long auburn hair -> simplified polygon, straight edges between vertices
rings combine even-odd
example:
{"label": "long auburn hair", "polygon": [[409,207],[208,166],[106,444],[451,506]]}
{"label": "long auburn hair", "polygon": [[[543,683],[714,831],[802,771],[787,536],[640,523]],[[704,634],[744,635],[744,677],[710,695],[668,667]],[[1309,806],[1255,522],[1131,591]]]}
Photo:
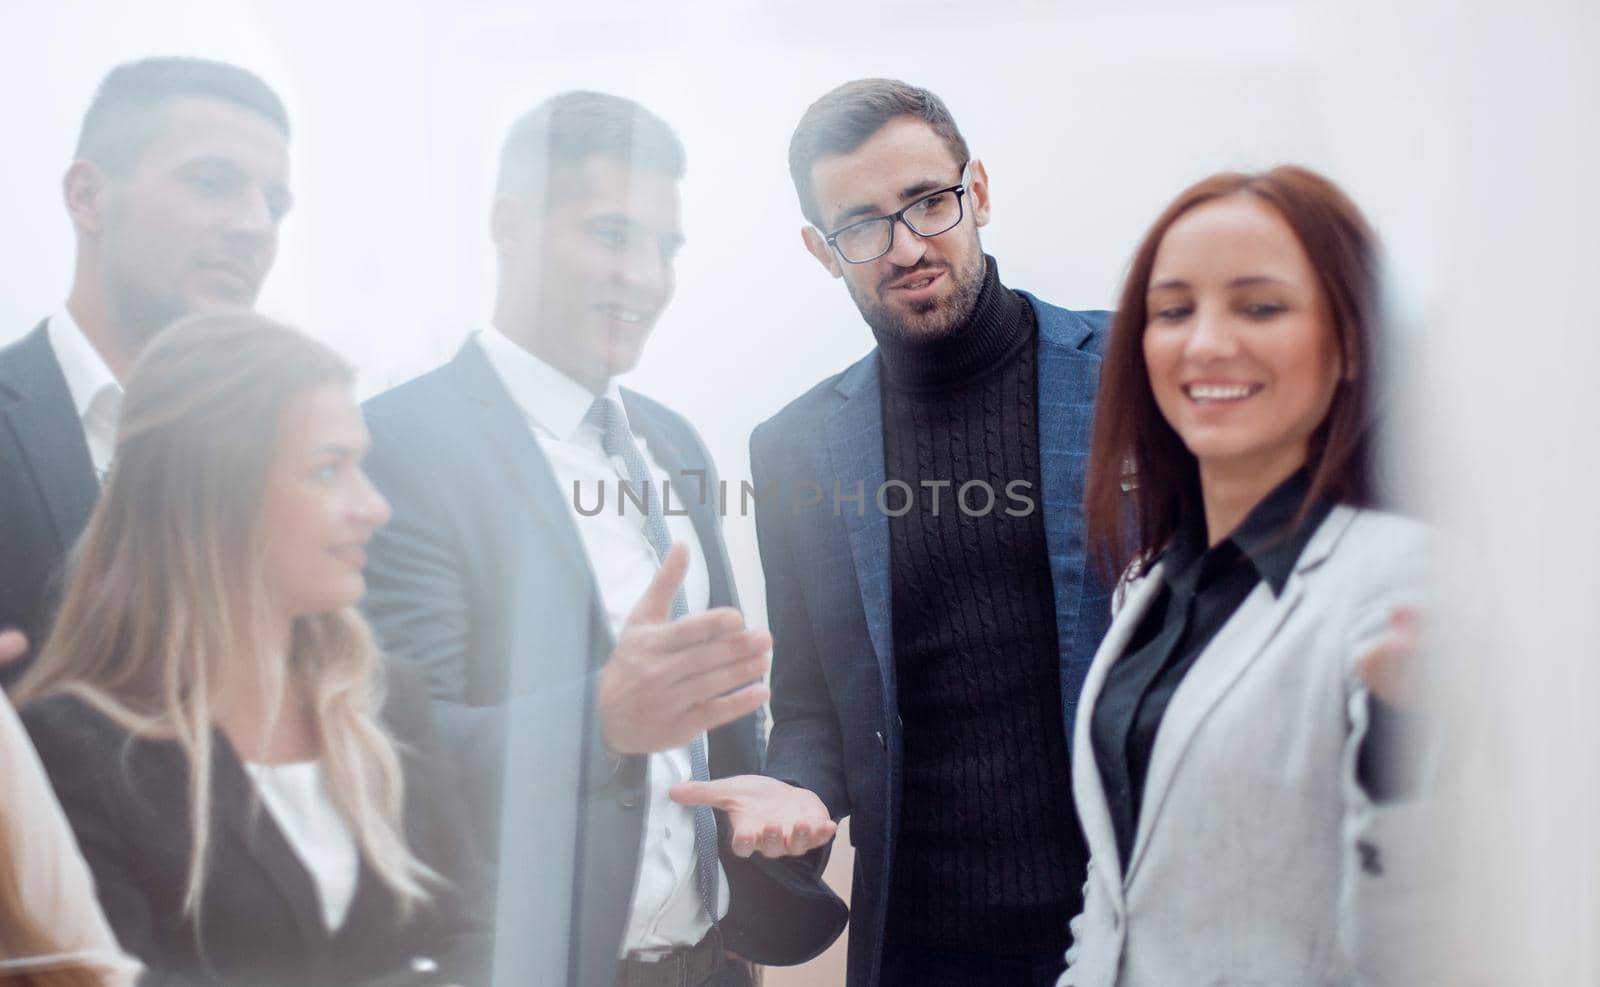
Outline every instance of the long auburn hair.
{"label": "long auburn hair", "polygon": [[1148,322],[1147,297],[1155,256],[1166,233],[1179,218],[1199,206],[1230,196],[1251,196],[1273,207],[1287,222],[1305,250],[1327,302],[1344,369],[1325,419],[1311,437],[1307,464],[1312,479],[1301,513],[1323,498],[1363,507],[1375,500],[1373,351],[1378,336],[1378,247],[1370,227],[1354,203],[1330,180],[1302,166],[1282,165],[1260,174],[1222,173],[1204,179],[1182,192],[1160,215],[1136,249],[1126,277],[1102,363],[1085,494],[1086,529],[1091,551],[1107,579],[1144,574],[1176,532],[1183,503],[1200,497],[1198,462],[1157,408],[1141,342]]}
{"label": "long auburn hair", "polygon": [[276,724],[286,690],[302,689],[310,708],[330,793],[368,863],[408,914],[437,875],[413,856],[402,833],[403,779],[397,747],[377,718],[384,692],[378,655],[367,623],[350,607],[293,620],[288,662],[261,652],[258,640],[271,603],[264,562],[269,533],[260,522],[262,497],[284,410],[293,398],[318,385],[353,383],[353,368],[330,349],[295,330],[245,312],[192,317],[165,330],[143,351],[128,377],[112,470],[75,554],[63,602],[53,632],[17,692],[18,704],[59,692],[77,695],[134,736],[176,741],[188,758],[191,852],[184,913],[197,917],[205,883],[210,831],[215,714],[247,689],[266,697],[269,724]]}

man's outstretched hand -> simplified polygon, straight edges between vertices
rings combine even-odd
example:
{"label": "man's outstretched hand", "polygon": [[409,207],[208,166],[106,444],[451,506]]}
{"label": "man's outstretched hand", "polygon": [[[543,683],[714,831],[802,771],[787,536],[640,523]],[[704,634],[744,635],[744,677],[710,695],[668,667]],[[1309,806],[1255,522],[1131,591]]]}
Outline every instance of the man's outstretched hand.
{"label": "man's outstretched hand", "polygon": [[760,775],[740,775],[704,782],[685,782],[674,785],[668,790],[672,801],[691,806],[706,805],[725,813],[732,830],[732,846],[737,856],[748,857],[755,853],[771,858],[802,855],[831,841],[838,830],[822,801],[811,791]]}
{"label": "man's outstretched hand", "polygon": [[597,700],[607,747],[619,754],[639,754],[669,750],[686,745],[700,734],[752,713],[767,701],[769,693],[764,681],[772,639],[765,631],[746,629],[741,613],[725,606],[671,621],[672,601],[687,572],[689,558],[686,546],[674,544],[646,591],[629,616],[615,648],[600,675]]}

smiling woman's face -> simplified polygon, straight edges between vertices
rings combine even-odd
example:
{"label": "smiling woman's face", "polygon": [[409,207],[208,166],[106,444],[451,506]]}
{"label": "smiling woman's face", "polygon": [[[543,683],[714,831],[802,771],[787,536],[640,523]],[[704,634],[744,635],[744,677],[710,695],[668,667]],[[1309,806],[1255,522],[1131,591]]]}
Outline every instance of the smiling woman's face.
{"label": "smiling woman's face", "polygon": [[262,504],[268,586],[282,615],[292,618],[330,611],[357,603],[364,593],[365,546],[374,531],[389,519],[390,507],[361,470],[361,460],[369,443],[368,433],[348,387],[331,383],[302,391],[284,409],[273,459],[268,472]]}
{"label": "smiling woman's face", "polygon": [[1163,415],[1198,460],[1202,480],[1242,477],[1269,489],[1306,462],[1310,437],[1326,418],[1343,369],[1329,305],[1302,244],[1282,215],[1255,196],[1236,195],[1202,204],[1179,218],[1166,232],[1156,253],[1147,296],[1148,321],[1143,336],[1143,350],[1154,397]]}

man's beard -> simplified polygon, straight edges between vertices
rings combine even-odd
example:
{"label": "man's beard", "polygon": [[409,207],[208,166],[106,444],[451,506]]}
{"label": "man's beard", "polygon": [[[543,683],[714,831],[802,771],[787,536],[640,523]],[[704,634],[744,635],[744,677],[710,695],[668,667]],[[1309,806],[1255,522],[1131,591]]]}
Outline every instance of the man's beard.
{"label": "man's beard", "polygon": [[986,264],[981,250],[975,252],[976,262],[969,271],[923,263],[908,268],[898,268],[879,283],[887,284],[918,271],[937,272],[944,269],[952,280],[953,289],[947,296],[914,303],[905,315],[898,314],[879,302],[879,294],[860,290],[846,280],[846,285],[863,318],[875,334],[886,335],[907,342],[926,342],[948,336],[967,320],[974,309],[986,275]]}

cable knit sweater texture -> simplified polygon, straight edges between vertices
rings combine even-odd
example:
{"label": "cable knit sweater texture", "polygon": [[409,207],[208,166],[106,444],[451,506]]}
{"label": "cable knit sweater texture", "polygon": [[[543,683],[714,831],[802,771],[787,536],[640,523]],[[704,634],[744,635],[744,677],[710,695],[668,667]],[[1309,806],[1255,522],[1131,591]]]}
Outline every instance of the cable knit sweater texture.
{"label": "cable knit sweater texture", "polygon": [[899,711],[904,727],[903,792],[886,929],[887,941],[952,951],[1010,954],[1049,953],[1068,946],[1068,921],[1078,910],[1087,857],[1071,800],[1069,764],[1061,707],[1054,598],[1040,499],[1036,323],[1028,301],[1000,284],[996,265],[989,258],[984,286],[966,323],[936,341],[908,341],[880,333],[886,479],[909,485],[915,503],[905,513],[905,490],[888,490],[893,637]]}

